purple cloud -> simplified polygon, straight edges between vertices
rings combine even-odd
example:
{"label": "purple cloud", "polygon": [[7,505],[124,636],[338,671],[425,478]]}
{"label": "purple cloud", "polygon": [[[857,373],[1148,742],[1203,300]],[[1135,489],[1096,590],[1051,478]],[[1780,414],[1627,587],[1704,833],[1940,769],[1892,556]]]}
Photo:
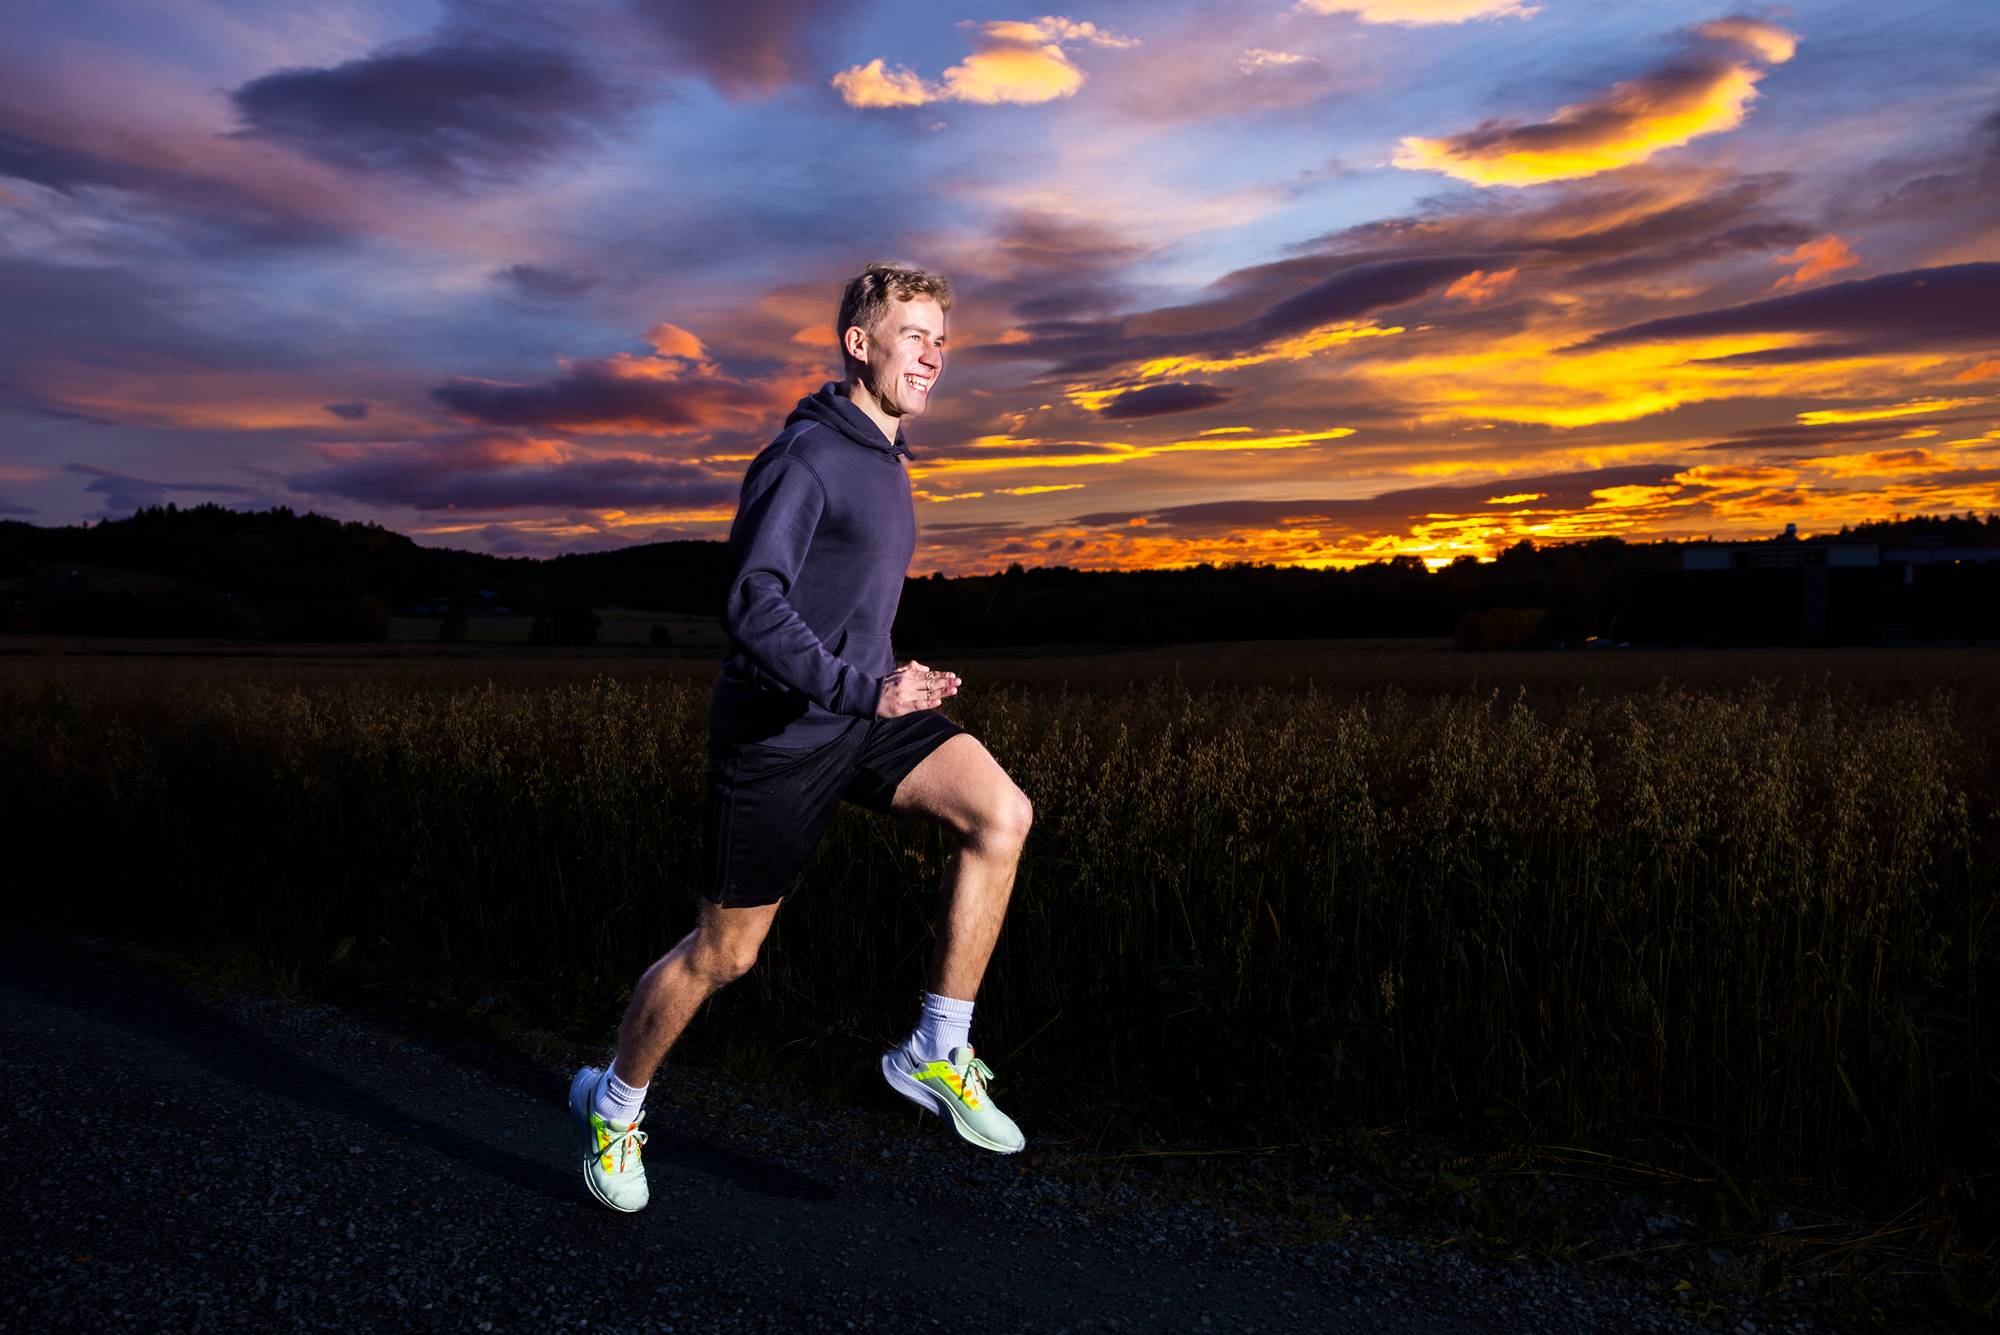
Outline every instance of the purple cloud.
{"label": "purple cloud", "polygon": [[452,510],[475,513],[546,508],[702,508],[734,499],[741,483],[737,476],[718,477],[691,463],[632,456],[587,456],[552,461],[536,458],[524,461],[509,454],[509,442],[486,437],[463,437],[376,447],[365,454],[291,476],[286,483],[292,491],[312,495],[334,495],[365,503],[410,507],[422,511]]}
{"label": "purple cloud", "polygon": [[[1799,451],[1821,446],[1851,447],[1856,444],[1890,441],[1904,438],[1913,426],[1978,432],[1991,420],[1990,415],[1975,413],[1953,414],[1925,414],[1918,418],[1893,418],[1842,423],[1783,425],[1742,429],[1733,433],[1731,438],[1695,447],[1707,451],[1767,450],[1777,448]],[[1793,453],[1774,457],[1787,459],[1808,458],[1810,454]]]}
{"label": "purple cloud", "polygon": [[1578,267],[1567,274],[1567,281],[1586,284],[1602,284],[1660,272],[1669,272],[1746,255],[1784,252],[1812,240],[1819,233],[1800,223],[1784,221],[1750,223],[1693,237],[1678,244],[1661,246]]}
{"label": "purple cloud", "polygon": [[285,144],[340,168],[408,176],[441,185],[481,178],[506,179],[521,168],[547,162],[596,137],[603,124],[619,120],[635,100],[562,50],[464,41],[403,52],[385,52],[326,68],[283,69],[243,84],[230,95],[247,136]]}
{"label": "purple cloud", "polygon": [[2000,335],[2000,262],[1980,262],[1909,271],[1840,283],[1725,308],[1641,322],[1602,333],[1575,346],[1576,350],[1732,334],[1761,333],[1803,333],[1849,335],[1849,345],[1885,350],[1988,343]]}
{"label": "purple cloud", "polygon": [[616,375],[602,363],[581,363],[556,381],[524,385],[459,378],[433,388],[429,394],[442,406],[461,417],[498,426],[549,428],[586,432],[639,432],[694,429],[714,425],[738,412],[762,406],[767,396],[748,384],[726,378],[694,376],[670,380]]}
{"label": "purple cloud", "polygon": [[733,0],[729,3],[714,3],[710,0],[635,0],[638,11],[648,19],[681,65],[732,97],[766,96],[794,83],[822,81],[827,34],[839,31],[854,7],[853,0]]}
{"label": "purple cloud", "polygon": [[1210,385],[1186,382],[1170,382],[1135,389],[1108,401],[1096,415],[1110,420],[1132,420],[1197,411],[1229,402],[1236,397],[1234,392]]}
{"label": "purple cloud", "polygon": [[1031,210],[1016,210],[997,218],[990,242],[979,249],[978,267],[992,266],[999,276],[973,271],[961,285],[969,301],[982,308],[1011,310],[1018,320],[1056,320],[1113,311],[1128,300],[1124,275],[1150,253],[1150,248],[1105,225]]}
{"label": "purple cloud", "polygon": [[139,509],[164,502],[171,493],[195,493],[210,496],[254,497],[258,494],[254,488],[228,484],[163,482],[123,473],[87,463],[71,463],[63,466],[63,471],[93,478],[84,488],[86,492],[103,498],[100,517],[123,517]]}
{"label": "purple cloud", "polygon": [[576,298],[596,286],[600,280],[595,273],[582,273],[528,263],[517,263],[493,273],[494,280],[509,286],[521,295],[536,299],[561,300]]}
{"label": "purple cloud", "polygon": [[1056,361],[1052,377],[1076,376],[1146,359],[1189,355],[1230,356],[1247,352],[1270,342],[1341,321],[1360,320],[1417,300],[1492,262],[1485,256],[1446,255],[1352,261],[1288,293],[1233,324],[1179,333],[1152,332],[1168,322],[1161,315],[1109,321],[1064,320],[1030,324],[1028,341],[986,349],[989,355]]}
{"label": "purple cloud", "polygon": [[366,402],[356,401],[352,402],[329,403],[322,405],[325,411],[334,416],[349,421],[357,421],[367,419],[371,406]]}
{"label": "purple cloud", "polygon": [[[60,142],[63,123],[52,118],[32,116],[0,101],[0,175],[37,184],[75,201],[113,191],[121,222],[129,223],[150,212],[149,223],[177,234],[183,243],[205,250],[253,245],[322,246],[346,239],[347,230],[314,207],[309,194],[288,198],[283,190],[253,191],[194,165],[168,160],[153,164],[127,161]],[[132,207],[129,196],[152,206],[143,212]]]}

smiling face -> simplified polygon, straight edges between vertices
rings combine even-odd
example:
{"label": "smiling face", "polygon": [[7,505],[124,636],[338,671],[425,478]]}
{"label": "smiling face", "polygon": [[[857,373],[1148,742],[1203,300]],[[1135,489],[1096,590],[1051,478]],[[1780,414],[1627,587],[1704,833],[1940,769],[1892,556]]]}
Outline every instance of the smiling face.
{"label": "smiling face", "polygon": [[947,317],[939,302],[926,296],[910,300],[893,300],[872,331],[853,325],[844,332],[844,349],[850,359],[850,372],[857,389],[864,390],[882,415],[892,420],[924,413],[943,367]]}

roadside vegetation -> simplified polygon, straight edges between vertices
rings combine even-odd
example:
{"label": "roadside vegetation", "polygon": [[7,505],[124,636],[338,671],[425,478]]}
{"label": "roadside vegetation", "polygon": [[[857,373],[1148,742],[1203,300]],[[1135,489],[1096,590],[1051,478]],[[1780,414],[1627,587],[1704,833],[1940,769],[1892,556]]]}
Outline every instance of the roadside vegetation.
{"label": "roadside vegetation", "polygon": [[[1603,686],[1309,681],[1269,669],[1247,690],[1221,669],[1133,682],[1091,660],[1039,661],[955,701],[951,712],[985,741],[1034,801],[1037,815],[1007,932],[981,1000],[979,1040],[1026,1117],[1087,1102],[1120,1110],[1135,1135],[1266,1143],[1338,1139],[1358,1126],[1473,1126],[1491,1145],[1617,1147],[1621,1157],[1710,1166],[1719,1182],[1852,1197],[1975,1245],[1992,1226],[1996,932],[2000,914],[2000,689],[1919,690],[1897,677],[1852,685],[1795,676]],[[0,678],[0,791],[24,879],[16,917],[180,946],[246,948],[319,976],[365,965],[462,979],[526,1022],[606,1037],[633,976],[689,925],[698,881],[707,680],[667,674],[484,681],[332,672],[293,685],[245,670],[73,673],[50,662]],[[924,924],[949,845],[942,833],[844,809],[781,917],[762,967],[716,1001],[676,1060],[730,1062],[815,1090],[844,1087],[909,1020],[930,948]]]}

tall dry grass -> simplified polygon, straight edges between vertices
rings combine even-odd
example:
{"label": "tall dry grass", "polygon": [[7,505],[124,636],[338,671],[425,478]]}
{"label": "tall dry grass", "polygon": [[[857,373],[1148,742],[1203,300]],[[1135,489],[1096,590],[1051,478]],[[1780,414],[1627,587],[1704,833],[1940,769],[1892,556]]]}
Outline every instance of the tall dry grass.
{"label": "tall dry grass", "polygon": [[[1539,1138],[1634,1135],[1692,1144],[1741,1172],[1906,1195],[1991,1171],[1997,1082],[1990,1044],[2000,808],[1993,700],[1938,695],[1899,702],[1804,685],[1525,695],[1284,690],[1154,682],[1140,689],[1003,688],[953,705],[1031,797],[1038,812],[1006,933],[981,999],[980,1042],[1030,1109],[1092,1091],[1153,1116],[1299,1129],[1424,1115],[1497,1116]],[[17,861],[33,878],[15,913],[186,943],[238,942],[307,962],[362,958],[483,981],[532,1018],[604,1034],[636,972],[687,927],[698,886],[705,687],[683,681],[537,683],[506,688],[379,680],[288,689],[250,680],[17,680],[0,684],[0,781]],[[792,1078],[835,1079],[908,1024],[928,950],[927,913],[950,844],[942,832],[844,810],[780,918],[764,966],[697,1026],[684,1060],[736,1045],[776,1054]]]}

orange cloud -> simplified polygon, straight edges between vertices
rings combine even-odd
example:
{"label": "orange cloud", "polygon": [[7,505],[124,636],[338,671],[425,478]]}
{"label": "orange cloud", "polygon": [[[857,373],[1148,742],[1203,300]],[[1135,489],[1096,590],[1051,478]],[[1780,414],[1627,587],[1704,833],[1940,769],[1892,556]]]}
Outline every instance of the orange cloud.
{"label": "orange cloud", "polygon": [[1085,76],[1055,44],[1032,45],[998,42],[967,56],[961,64],[946,70],[943,92],[932,99],[987,104],[1034,104],[1071,96],[1084,84]]}
{"label": "orange cloud", "polygon": [[1647,75],[1617,84],[1595,99],[1562,107],[1545,122],[1494,122],[1445,138],[1406,137],[1392,159],[1395,166],[1410,170],[1434,170],[1477,185],[1527,185],[1583,177],[1645,161],[1660,152],[1740,125],[1766,67],[1789,59],[1797,41],[1790,33],[1758,20],[1739,18],[1711,22],[1690,30],[1698,50]]}
{"label": "orange cloud", "polygon": [[1962,382],[1996,378],[2000,378],[2000,357],[1983,361],[1957,374],[1954,379]]}
{"label": "orange cloud", "polygon": [[1494,505],[1517,505],[1542,499],[1548,494],[1544,492],[1522,492],[1488,498],[1485,504]]}
{"label": "orange cloud", "polygon": [[1753,51],[1769,64],[1780,64],[1789,61],[1795,53],[1797,42],[1795,35],[1761,20],[1740,16],[1711,20],[1692,29],[1699,36],[1721,41],[1732,42]]}
{"label": "orange cloud", "polygon": [[1930,450],[1916,448],[1822,457],[1813,461],[1813,466],[1835,477],[1896,477],[1908,474],[1945,471],[1959,466],[1956,461],[1941,456]]}
{"label": "orange cloud", "polygon": [[1657,506],[1677,500],[1681,489],[1676,485],[1622,485],[1592,490],[1591,495],[1596,505],[1592,508],[1629,509]]}
{"label": "orange cloud", "polygon": [[653,327],[645,336],[647,342],[661,356],[697,361],[705,357],[703,346],[698,337],[686,330],[670,323],[663,322]]}
{"label": "orange cloud", "polygon": [[[1299,449],[1354,435],[1354,428],[1338,427],[1316,431],[1255,435],[1205,433],[1200,436],[1153,443],[1017,441],[1016,445],[1061,447],[1066,444],[1074,453],[1017,454],[1000,457],[947,458],[910,466],[911,477],[918,479],[944,473],[987,473],[1029,468],[1108,466],[1122,464],[1166,454]],[[1007,443],[1004,438],[984,437],[975,443],[991,448]]]}
{"label": "orange cloud", "polygon": [[941,94],[913,71],[906,68],[888,68],[882,58],[876,58],[862,65],[854,66],[833,75],[831,83],[849,106],[860,108],[884,108],[921,106],[938,99]]}
{"label": "orange cloud", "polygon": [[1490,299],[1510,284],[1519,272],[1517,267],[1490,273],[1482,270],[1474,270],[1457,279],[1445,289],[1445,297],[1462,299],[1473,305],[1479,305]]}
{"label": "orange cloud", "polygon": [[958,64],[945,70],[941,81],[929,81],[906,67],[890,67],[880,58],[835,73],[830,82],[849,106],[860,108],[911,107],[946,101],[991,105],[1043,103],[1072,96],[1083,86],[1085,75],[1066,53],[1063,43],[1119,48],[1137,45],[1137,39],[1120,36],[1089,23],[1051,16],[1029,21],[996,21],[976,25],[978,46]]}
{"label": "orange cloud", "polygon": [[[1353,321],[1345,321],[1312,330],[1305,334],[1277,341],[1256,352],[1232,358],[1208,359],[1192,356],[1173,356],[1153,359],[1140,365],[1135,373],[1142,379],[1227,371],[1279,360],[1301,360],[1331,348],[1357,339],[1390,336],[1406,332],[1403,327],[1378,327]],[[1073,401],[1083,402],[1072,393]]]}
{"label": "orange cloud", "polygon": [[734,520],[736,506],[732,504],[727,506],[692,509],[658,509],[639,512],[620,510],[609,510],[598,513],[598,519],[607,526],[615,528],[656,525],[663,523],[690,523],[727,524]]}
{"label": "orange cloud", "polygon": [[[692,372],[712,378],[719,374],[718,367],[706,360],[706,352],[699,338],[690,332],[670,323],[660,323],[642,337],[653,350],[651,355],[620,353],[593,364],[615,378],[634,380],[675,381]],[[581,364],[566,358],[559,361],[566,370],[575,372]]]}
{"label": "orange cloud", "polygon": [[1783,345],[1787,339],[1744,335],[1566,352],[1562,333],[1531,330],[1503,337],[1485,337],[1461,350],[1443,350],[1359,366],[1356,373],[1379,383],[1423,421],[1449,417],[1482,422],[1509,421],[1557,427],[1582,427],[1638,419],[1691,403],[1746,396],[1764,397],[1813,392],[1836,393],[1851,384],[1851,374],[1821,364],[1779,367],[1722,361],[1727,356]]}
{"label": "orange cloud", "polygon": [[1825,425],[1890,419],[1953,410],[1986,402],[1981,398],[1955,399],[1927,398],[1906,403],[1867,409],[1832,409],[1801,412],[1796,416],[1800,425]]}
{"label": "orange cloud", "polygon": [[1674,475],[1677,483],[1723,488],[1738,488],[1788,485],[1796,481],[1799,475],[1795,469],[1756,465],[1717,464],[1693,466]]}
{"label": "orange cloud", "polygon": [[1802,286],[1824,275],[1853,267],[1859,262],[1858,257],[1838,236],[1828,235],[1802,244],[1787,254],[1775,258],[1774,262],[1782,264],[1796,264],[1800,266],[1795,272],[1781,276],[1772,286],[1773,290]]}

